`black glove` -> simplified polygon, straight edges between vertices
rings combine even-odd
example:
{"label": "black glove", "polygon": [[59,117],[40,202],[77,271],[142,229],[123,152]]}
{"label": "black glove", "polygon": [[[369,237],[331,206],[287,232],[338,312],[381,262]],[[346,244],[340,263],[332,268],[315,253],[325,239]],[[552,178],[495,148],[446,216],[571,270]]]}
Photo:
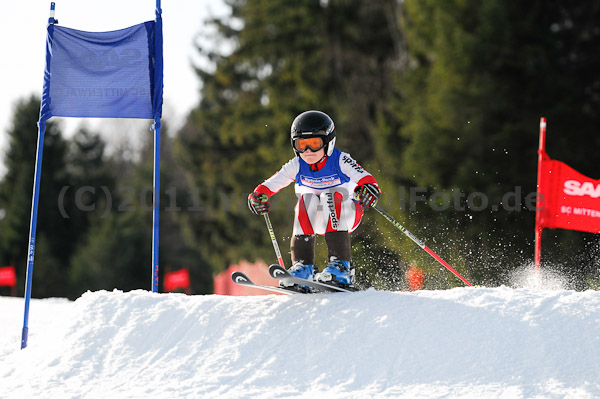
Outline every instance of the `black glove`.
{"label": "black glove", "polygon": [[356,187],[354,191],[354,197],[357,202],[362,206],[366,208],[370,208],[376,205],[380,197],[382,192],[380,188],[375,184],[367,183]]}
{"label": "black glove", "polygon": [[268,201],[269,197],[265,194],[258,193],[254,192],[248,195],[248,207],[254,214],[259,215],[263,214],[268,213],[270,209],[270,205]]}

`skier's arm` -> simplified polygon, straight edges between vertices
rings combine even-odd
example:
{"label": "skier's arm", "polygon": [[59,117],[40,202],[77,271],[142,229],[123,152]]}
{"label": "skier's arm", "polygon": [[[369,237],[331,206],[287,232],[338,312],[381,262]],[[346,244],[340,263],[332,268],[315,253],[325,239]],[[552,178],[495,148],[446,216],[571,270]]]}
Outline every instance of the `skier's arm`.
{"label": "skier's arm", "polygon": [[273,195],[295,181],[295,177],[299,169],[299,163],[297,158],[294,158],[287,163],[276,173],[255,188],[253,193],[249,194],[248,199],[248,206],[251,211],[258,215],[268,213],[270,209],[270,205],[268,199]]}
{"label": "skier's arm", "polygon": [[254,191],[260,194],[265,194],[270,197],[289,185],[294,182],[299,169],[299,165],[298,158],[294,158],[283,165],[281,169],[272,176],[256,187]]}
{"label": "skier's arm", "polygon": [[343,173],[350,177],[357,185],[354,191],[354,198],[364,207],[369,208],[376,205],[378,200],[382,193],[375,178],[361,166],[348,154],[342,153],[340,160],[340,167]]}

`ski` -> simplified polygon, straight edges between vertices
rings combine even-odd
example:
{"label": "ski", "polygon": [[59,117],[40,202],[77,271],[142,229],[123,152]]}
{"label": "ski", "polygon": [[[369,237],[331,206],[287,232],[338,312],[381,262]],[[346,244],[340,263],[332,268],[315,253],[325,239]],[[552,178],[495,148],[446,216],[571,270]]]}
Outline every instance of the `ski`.
{"label": "ski", "polygon": [[239,271],[234,271],[231,276],[233,282],[240,285],[246,286],[268,291],[286,294],[287,295],[301,294],[305,292],[303,292],[292,289],[287,289],[278,287],[268,286],[256,284],[252,282],[250,278],[243,273]]}
{"label": "ski", "polygon": [[312,288],[318,291],[333,292],[354,292],[357,290],[350,288],[344,288],[324,283],[297,278],[291,275],[288,271],[277,264],[274,264],[269,267],[269,273],[272,277],[281,281],[290,282],[296,285],[301,286],[307,286]]}

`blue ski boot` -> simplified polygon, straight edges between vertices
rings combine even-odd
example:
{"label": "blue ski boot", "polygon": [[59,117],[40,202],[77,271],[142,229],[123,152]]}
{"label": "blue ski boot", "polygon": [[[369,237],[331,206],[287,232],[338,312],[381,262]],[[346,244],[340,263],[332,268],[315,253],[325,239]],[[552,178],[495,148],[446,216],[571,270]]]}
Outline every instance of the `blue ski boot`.
{"label": "blue ski boot", "polygon": [[354,283],[354,270],[349,261],[340,260],[332,256],[328,265],[323,271],[315,276],[317,281],[325,283],[331,283],[342,286],[348,286]]}
{"label": "blue ski boot", "polygon": [[[298,262],[292,266],[288,271],[291,275],[298,278],[307,280],[312,281],[314,280],[314,266],[311,264],[305,266],[302,262]],[[291,283],[287,283],[283,281],[280,281],[280,286],[285,287],[291,287],[296,284]],[[306,286],[298,286],[299,288],[304,290],[311,291],[313,288]]]}

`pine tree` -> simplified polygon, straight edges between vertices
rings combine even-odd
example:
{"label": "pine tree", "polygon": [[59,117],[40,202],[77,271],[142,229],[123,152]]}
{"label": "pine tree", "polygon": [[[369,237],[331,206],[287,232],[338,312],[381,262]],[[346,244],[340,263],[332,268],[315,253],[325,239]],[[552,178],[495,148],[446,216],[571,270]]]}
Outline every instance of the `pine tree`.
{"label": "pine tree", "polygon": [[[431,204],[422,204],[413,215],[423,227],[435,228],[460,245],[458,258],[477,282],[507,282],[508,270],[522,266],[533,256],[532,246],[534,213],[522,205],[513,209],[503,200],[507,194],[520,190],[519,201],[535,190],[536,172],[537,127],[540,116],[548,116],[552,133],[548,148],[552,155],[567,161],[580,170],[591,175],[598,169],[587,160],[595,159],[590,150],[600,144],[594,132],[598,117],[597,113],[589,111],[598,107],[597,70],[600,60],[591,48],[598,43],[598,8],[592,4],[569,6],[539,2],[513,3],[500,0],[484,1],[408,1],[404,3],[406,35],[411,67],[397,79],[399,98],[396,104],[398,124],[387,132],[388,152],[402,153],[402,173],[396,181],[411,180],[414,185],[427,188],[429,192],[459,190],[466,196],[481,192],[490,205],[477,210],[477,204],[464,210],[433,211]],[[572,256],[582,246],[572,241],[567,251]]]}
{"label": "pine tree", "polygon": [[[19,282],[24,282],[31,210],[33,179],[37,146],[37,135],[36,122],[38,118],[40,106],[39,98],[31,97],[17,104],[11,128],[8,132],[9,138],[9,147],[5,157],[7,171],[0,184],[0,208],[4,209],[5,216],[0,222],[0,264],[15,263]],[[43,161],[38,210],[38,221],[36,239],[35,268],[33,283],[36,288],[32,296],[41,297],[63,293],[71,248],[70,240],[74,238],[68,219],[64,218],[60,208],[63,204],[59,203],[61,190],[68,185],[65,161],[67,147],[56,124],[49,121],[45,135]]]}
{"label": "pine tree", "polygon": [[[153,168],[153,135],[145,134],[138,160],[125,159],[119,151],[101,162],[109,170],[118,170],[119,174],[113,177],[113,186],[107,178],[96,179],[97,183],[107,185],[110,204],[96,204],[99,210],[88,215],[89,228],[72,258],[69,278],[72,289],[71,297],[77,297],[87,290],[112,289],[130,290],[135,289],[149,289],[152,275],[151,271],[153,203],[152,190]],[[212,291],[212,276],[206,262],[194,247],[188,244],[181,226],[191,206],[185,197],[190,191],[186,186],[181,172],[173,159],[167,125],[163,124],[161,143],[161,195],[159,251],[159,282],[166,268],[190,268],[192,293],[207,293]],[[85,133],[78,141],[77,148],[88,148],[79,154],[78,171],[86,170],[82,165],[101,161],[100,154],[83,144],[98,141]],[[94,181],[93,175],[83,179],[88,182]],[[102,169],[92,168],[97,171]]]}

